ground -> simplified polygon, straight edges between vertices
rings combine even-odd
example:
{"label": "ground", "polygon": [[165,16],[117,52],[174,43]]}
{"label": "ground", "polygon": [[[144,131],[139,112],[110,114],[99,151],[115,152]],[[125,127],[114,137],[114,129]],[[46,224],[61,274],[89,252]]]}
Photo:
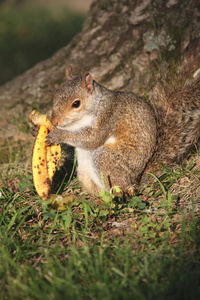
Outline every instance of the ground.
{"label": "ground", "polygon": [[[33,185],[30,162],[30,152],[26,153],[27,143],[20,145],[21,153],[17,147],[13,153],[9,147],[12,162],[1,165],[0,204],[1,215],[0,220],[1,224],[0,231],[2,263],[0,267],[0,289],[3,299],[43,299],[47,296],[51,299],[99,299],[154,299],[198,299],[200,295],[199,284],[200,277],[199,258],[200,234],[199,211],[200,207],[199,190],[200,161],[198,154],[192,155],[183,166],[178,166],[172,171],[165,168],[161,179],[143,189],[137,196],[126,199],[114,198],[112,194],[103,193],[100,201],[88,195],[80,185],[76,176],[75,165],[64,164],[65,171],[72,168],[72,173],[63,181],[62,192],[70,197],[73,195],[73,200],[64,211],[57,211],[51,208],[49,201],[43,201],[37,196]],[[63,159],[56,174],[52,192],[58,191],[60,181],[63,176]],[[25,162],[25,152],[28,158]]]}

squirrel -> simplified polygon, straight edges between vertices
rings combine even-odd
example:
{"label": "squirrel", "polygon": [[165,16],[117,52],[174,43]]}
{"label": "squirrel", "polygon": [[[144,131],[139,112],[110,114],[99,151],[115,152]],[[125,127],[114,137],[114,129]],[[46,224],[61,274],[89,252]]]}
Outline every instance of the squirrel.
{"label": "squirrel", "polygon": [[[154,92],[154,101],[148,101],[132,92],[111,91],[95,81],[90,73],[86,73],[82,76],[73,76],[72,67],[68,66],[66,70],[66,80],[55,93],[51,115],[51,122],[57,128],[47,135],[47,144],[65,143],[76,148],[78,167],[78,178],[89,193],[99,196],[100,191],[104,189],[109,190],[113,187],[118,186],[124,195],[133,195],[147,172],[155,168],[157,161],[163,164],[168,164],[172,162],[179,162],[191,149],[199,144],[200,138],[200,78],[193,82],[188,82],[178,91],[171,92],[170,100],[166,100],[169,95],[163,91],[161,99],[159,93]],[[159,104],[155,103],[157,99]]]}

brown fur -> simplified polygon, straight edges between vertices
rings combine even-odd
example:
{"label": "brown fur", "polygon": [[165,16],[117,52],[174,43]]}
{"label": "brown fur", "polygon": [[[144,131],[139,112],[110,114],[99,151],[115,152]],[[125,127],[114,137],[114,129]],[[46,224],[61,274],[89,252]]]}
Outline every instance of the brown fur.
{"label": "brown fur", "polygon": [[[137,188],[143,175],[155,168],[157,161],[163,164],[168,164],[174,161],[179,161],[194,147],[199,143],[200,135],[200,79],[190,80],[182,79],[173,84],[173,80],[169,81],[167,72],[164,79],[160,80],[154,90],[150,105],[142,98],[132,93],[111,91],[103,87],[94,81],[91,75],[87,73],[83,76],[73,77],[71,67],[66,70],[67,80],[56,93],[53,105],[51,121],[59,128],[48,135],[48,143],[58,143],[63,142],[73,146],[79,150],[78,161],[79,166],[78,171],[80,180],[89,192],[98,195],[103,186],[102,177],[107,190],[114,186],[119,186],[124,193]],[[79,107],[74,108],[73,103],[77,100],[81,102]],[[170,82],[167,86],[166,82]]]}
{"label": "brown fur", "polygon": [[200,140],[200,77],[194,78],[192,76],[191,69],[185,70],[180,74],[175,74],[172,76],[168,68],[164,76],[159,80],[153,92],[151,99],[151,103],[153,104],[157,119],[158,137],[157,149],[148,166],[146,172],[155,169],[158,162],[166,166],[174,162],[180,163],[187,154],[191,152],[191,150],[198,147]]}

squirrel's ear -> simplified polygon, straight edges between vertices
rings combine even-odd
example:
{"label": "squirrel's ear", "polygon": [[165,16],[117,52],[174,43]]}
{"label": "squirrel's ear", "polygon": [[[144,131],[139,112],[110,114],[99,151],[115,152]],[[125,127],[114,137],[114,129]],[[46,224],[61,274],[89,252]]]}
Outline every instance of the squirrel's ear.
{"label": "squirrel's ear", "polygon": [[82,88],[84,88],[90,93],[92,93],[94,88],[93,83],[93,79],[90,73],[85,73],[83,77],[82,84]]}
{"label": "squirrel's ear", "polygon": [[67,80],[69,80],[73,78],[72,70],[72,66],[70,65],[68,66],[67,67],[65,71],[65,76]]}

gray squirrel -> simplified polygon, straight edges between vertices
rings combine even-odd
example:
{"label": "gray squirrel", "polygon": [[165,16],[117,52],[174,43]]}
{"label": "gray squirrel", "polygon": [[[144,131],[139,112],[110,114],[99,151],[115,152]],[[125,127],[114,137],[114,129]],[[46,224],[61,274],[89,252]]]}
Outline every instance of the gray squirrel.
{"label": "gray squirrel", "polygon": [[52,124],[57,128],[47,135],[47,144],[65,143],[76,148],[78,165],[78,178],[88,192],[98,196],[100,191],[105,187],[108,191],[112,187],[118,186],[125,195],[134,193],[147,171],[152,171],[156,166],[157,161],[163,164],[179,161],[194,147],[199,144],[200,136],[200,79],[198,78],[182,86],[179,91],[171,92],[170,96],[161,88],[157,94],[155,93],[153,102],[149,103],[143,98],[131,92],[112,91],[102,86],[95,81],[90,73],[86,73],[82,76],[73,76],[71,65],[66,70],[66,80],[56,92],[54,98],[51,119]]}

